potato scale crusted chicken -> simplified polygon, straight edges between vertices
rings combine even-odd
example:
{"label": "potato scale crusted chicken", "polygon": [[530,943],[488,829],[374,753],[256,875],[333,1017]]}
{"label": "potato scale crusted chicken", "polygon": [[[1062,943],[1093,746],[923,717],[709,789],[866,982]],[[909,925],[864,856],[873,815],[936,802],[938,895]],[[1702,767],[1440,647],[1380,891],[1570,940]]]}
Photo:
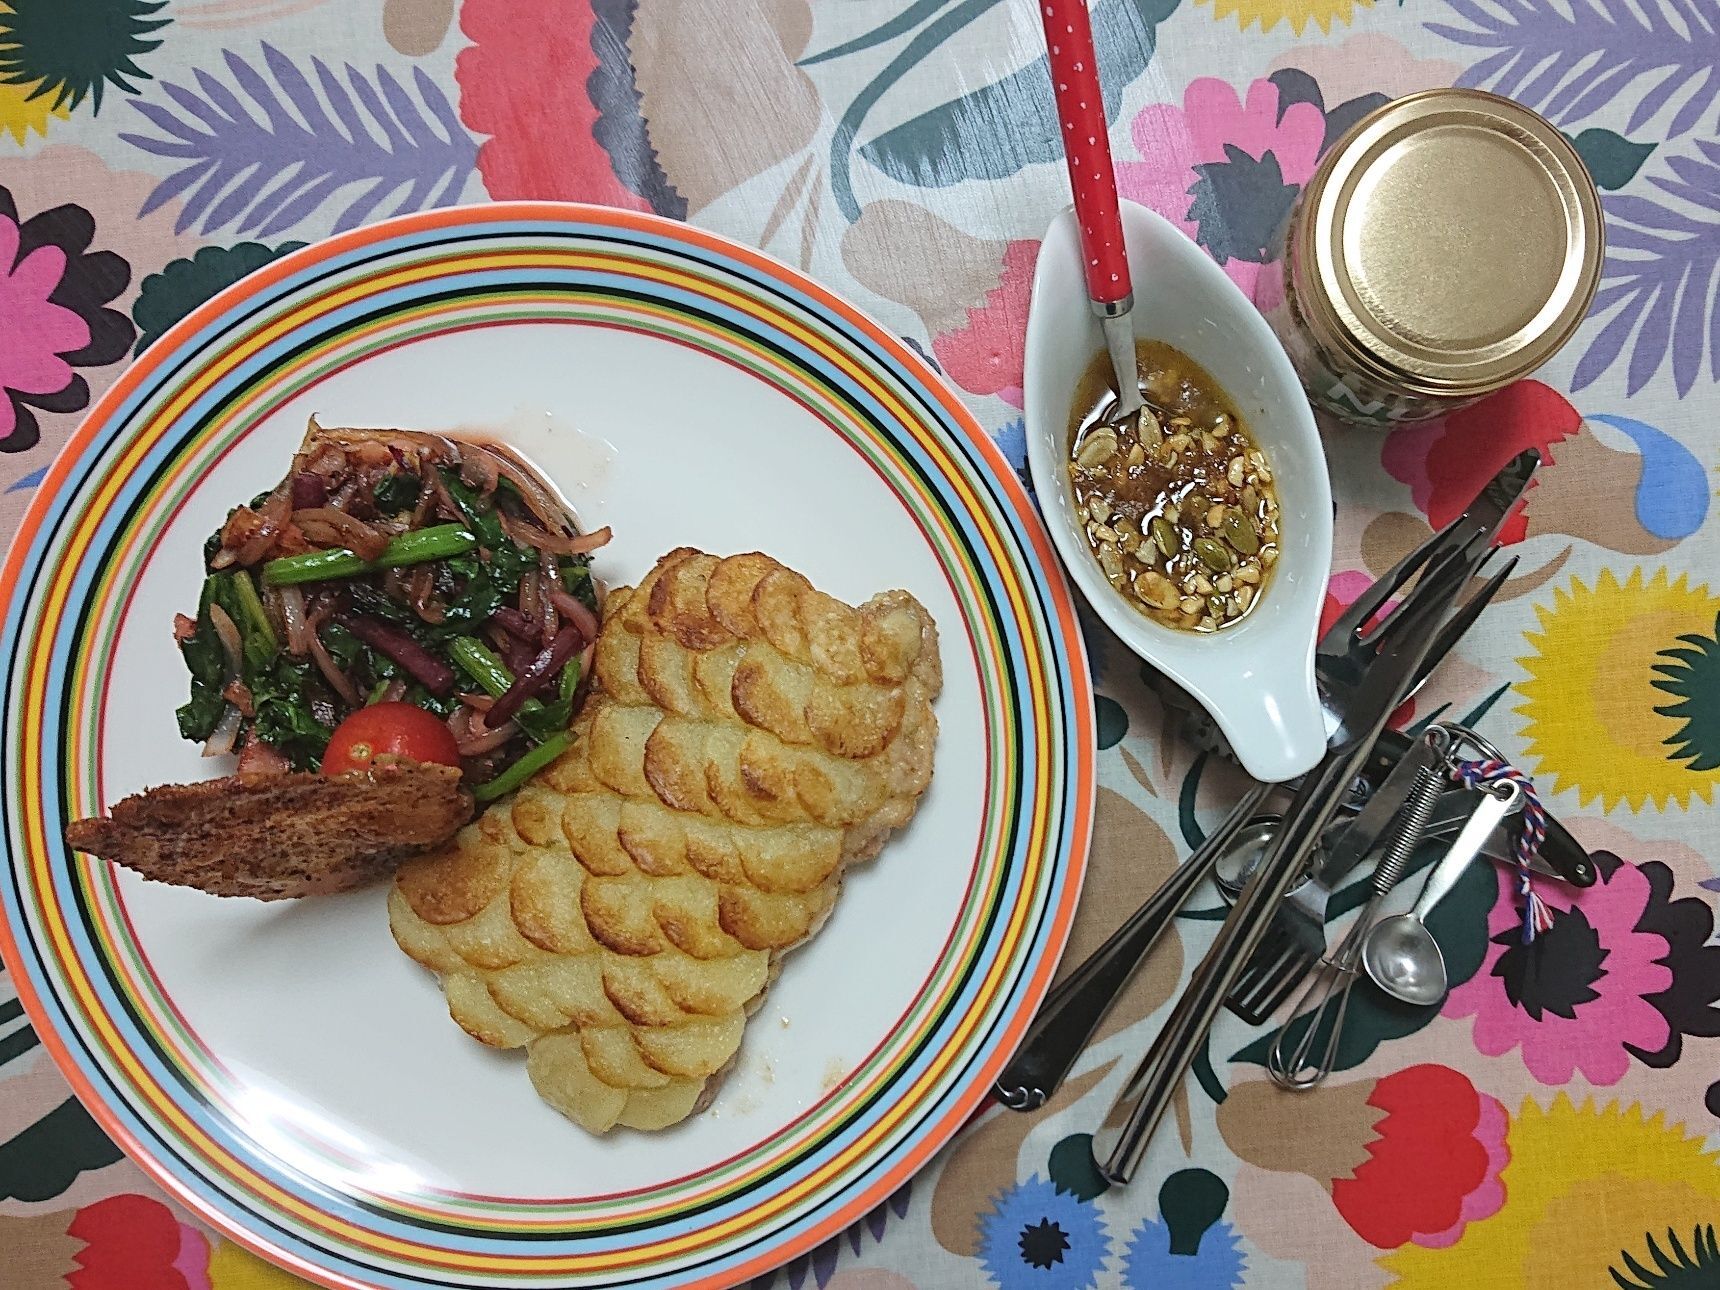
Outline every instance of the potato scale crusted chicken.
{"label": "potato scale crusted chicken", "polygon": [[906,592],[888,592],[855,609],[816,591],[805,578],[761,554],[719,558],[683,548],[666,555],[636,588],[611,591],[596,654],[596,685],[574,727],[575,745],[511,800],[493,807],[446,846],[404,865],[389,898],[391,928],[402,950],[440,975],[452,1017],[486,1045],[528,1049],[527,1070],[540,1096],[588,1131],[665,1128],[702,1108],[735,1058],[747,1017],[760,1003],[784,953],[814,935],[832,909],[846,865],[874,857],[892,831],[907,824],[930,781],[941,675],[935,626],[923,607]]}

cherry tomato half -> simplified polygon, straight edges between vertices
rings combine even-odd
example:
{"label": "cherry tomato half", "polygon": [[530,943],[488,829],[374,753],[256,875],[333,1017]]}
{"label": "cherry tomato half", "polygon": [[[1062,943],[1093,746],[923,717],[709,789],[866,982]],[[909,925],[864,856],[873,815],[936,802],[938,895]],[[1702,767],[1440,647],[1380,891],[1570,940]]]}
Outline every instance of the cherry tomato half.
{"label": "cherry tomato half", "polygon": [[322,774],[331,777],[362,770],[397,759],[459,767],[460,759],[454,736],[443,722],[432,713],[406,702],[383,702],[364,707],[349,715],[334,731],[321,763]]}

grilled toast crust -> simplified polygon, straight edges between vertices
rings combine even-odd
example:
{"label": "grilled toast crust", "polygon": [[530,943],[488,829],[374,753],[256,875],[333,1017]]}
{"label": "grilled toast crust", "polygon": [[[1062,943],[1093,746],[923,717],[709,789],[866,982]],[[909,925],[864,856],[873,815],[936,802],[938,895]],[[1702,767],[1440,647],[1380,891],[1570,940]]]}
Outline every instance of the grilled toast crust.
{"label": "grilled toast crust", "polygon": [[193,784],[159,786],[116,803],[109,817],[74,820],[65,827],[68,845],[128,867],[151,879],[221,895],[273,900],[349,890],[389,875],[402,860],[448,840],[472,816],[472,798],[461,786],[459,768],[437,765],[404,765],[335,779],[303,772],[231,777]]}

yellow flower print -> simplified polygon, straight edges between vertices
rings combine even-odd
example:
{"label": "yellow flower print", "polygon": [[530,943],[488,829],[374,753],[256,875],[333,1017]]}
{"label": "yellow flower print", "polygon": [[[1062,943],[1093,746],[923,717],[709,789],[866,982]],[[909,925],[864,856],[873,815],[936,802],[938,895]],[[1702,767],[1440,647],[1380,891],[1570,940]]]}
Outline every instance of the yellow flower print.
{"label": "yellow flower print", "polygon": [[1650,1241],[1670,1255],[1675,1240],[1688,1252],[1697,1246],[1695,1235],[1720,1217],[1720,1160],[1681,1126],[1668,1123],[1661,1111],[1646,1117],[1640,1107],[1575,1105],[1561,1092],[1546,1111],[1530,1100],[1513,1119],[1509,1131],[1510,1161],[1501,1175],[1507,1201],[1494,1216],[1468,1225],[1458,1243],[1442,1250],[1409,1243],[1377,1260],[1395,1278],[1392,1285],[1417,1290],[1448,1290],[1452,1287],[1505,1285],[1565,1290],[1575,1287],[1632,1285],[1630,1260],[1653,1267]]}
{"label": "yellow flower print", "polygon": [[1688,638],[1713,636],[1720,599],[1681,575],[1674,582],[1663,569],[1648,580],[1638,567],[1622,585],[1611,571],[1602,571],[1592,589],[1578,579],[1555,591],[1552,605],[1537,605],[1538,629],[1525,637],[1535,652],[1517,661],[1530,675],[1518,687],[1531,767],[1555,792],[1574,788],[1583,807],[1597,798],[1606,811],[1623,801],[1633,810],[1711,801],[1720,767],[1692,747],[1693,723],[1666,684],[1682,666],[1680,651],[1688,652]]}
{"label": "yellow flower print", "polygon": [[208,1268],[210,1290],[307,1290],[305,1283],[298,1278],[250,1253],[233,1242],[221,1241],[214,1244]]}
{"label": "yellow flower print", "polygon": [[1239,27],[1244,30],[1258,22],[1263,32],[1270,31],[1281,21],[1288,22],[1296,35],[1301,35],[1310,22],[1316,23],[1322,32],[1330,34],[1333,24],[1346,26],[1352,21],[1356,8],[1371,8],[1375,0],[1201,0],[1212,3],[1215,18],[1222,19],[1235,16]]}
{"label": "yellow flower print", "polygon": [[0,132],[10,136],[15,143],[22,146],[31,133],[46,137],[50,117],[64,120],[69,115],[70,106],[63,106],[57,110],[52,109],[53,96],[50,92],[33,99],[29,98],[36,86],[0,84]]}

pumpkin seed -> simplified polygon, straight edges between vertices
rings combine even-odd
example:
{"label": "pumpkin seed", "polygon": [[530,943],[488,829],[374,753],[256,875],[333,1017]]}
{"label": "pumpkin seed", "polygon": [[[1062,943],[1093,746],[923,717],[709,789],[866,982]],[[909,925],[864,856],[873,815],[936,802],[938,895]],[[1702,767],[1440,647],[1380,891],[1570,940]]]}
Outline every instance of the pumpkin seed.
{"label": "pumpkin seed", "polygon": [[1076,458],[1078,465],[1085,469],[1094,469],[1107,463],[1118,451],[1118,440],[1114,431],[1107,428],[1097,430],[1086,436],[1077,453]]}
{"label": "pumpkin seed", "polygon": [[1167,558],[1181,551],[1181,541],[1171,522],[1161,515],[1153,519],[1149,525],[1149,531],[1154,543]]}
{"label": "pumpkin seed", "polygon": [[1230,550],[1222,543],[1210,537],[1195,538],[1192,544],[1193,552],[1207,567],[1215,572],[1226,572],[1233,566],[1234,558]]}
{"label": "pumpkin seed", "polygon": [[1223,535],[1235,549],[1245,555],[1253,555],[1258,551],[1260,545],[1258,535],[1248,517],[1240,511],[1231,511],[1223,517]]}

